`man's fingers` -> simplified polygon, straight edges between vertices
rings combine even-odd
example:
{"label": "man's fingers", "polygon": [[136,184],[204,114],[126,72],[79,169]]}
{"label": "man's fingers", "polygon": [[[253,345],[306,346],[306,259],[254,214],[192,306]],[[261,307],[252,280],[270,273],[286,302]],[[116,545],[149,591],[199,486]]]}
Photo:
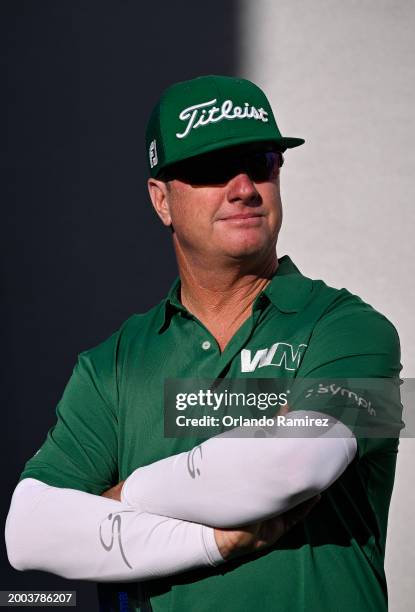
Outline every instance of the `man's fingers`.
{"label": "man's fingers", "polygon": [[215,538],[219,549],[224,559],[241,554],[245,554],[250,551],[256,551],[272,545],[296,524],[305,518],[322,497],[317,495],[283,514],[267,520],[247,525],[239,529],[215,529]]}
{"label": "man's fingers", "polygon": [[258,549],[271,545],[307,516],[312,509],[318,502],[322,496],[318,495],[304,502],[287,512],[271,519],[266,520],[261,523],[256,524],[259,528],[255,544],[255,548]]}
{"label": "man's fingers", "polygon": [[285,523],[286,530],[292,529],[291,528],[306,517],[321,498],[321,494],[319,494],[304,502],[288,511],[283,515]]}
{"label": "man's fingers", "polygon": [[118,501],[122,500],[121,499],[121,490],[125,480],[123,480],[113,487],[101,493],[101,496],[109,498]]}
{"label": "man's fingers", "polygon": [[290,412],[290,408],[288,404],[281,406],[277,412],[276,412],[275,416],[284,415]]}

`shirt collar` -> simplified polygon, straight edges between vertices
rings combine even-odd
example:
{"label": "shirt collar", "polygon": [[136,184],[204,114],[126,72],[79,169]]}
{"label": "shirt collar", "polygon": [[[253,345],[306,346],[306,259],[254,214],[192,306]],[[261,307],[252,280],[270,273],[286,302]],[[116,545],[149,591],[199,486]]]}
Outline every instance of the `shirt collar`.
{"label": "shirt collar", "polygon": [[279,259],[279,265],[275,273],[270,282],[260,295],[266,295],[269,299],[280,311],[288,313],[293,313],[301,311],[305,306],[309,299],[313,288],[313,282],[310,278],[303,276],[288,255],[286,255]]}
{"label": "shirt collar", "polygon": [[169,325],[172,317],[174,313],[178,311],[187,312],[183,305],[181,303],[179,299],[180,285],[180,277],[177,277],[171,287],[166,297],[162,303],[161,323],[158,328],[158,332],[160,333],[166,329]]}
{"label": "shirt collar", "polygon": [[[288,255],[286,255],[279,259],[279,264],[276,272],[267,286],[256,298],[253,308],[255,310],[263,305],[265,301],[273,303],[281,312],[289,313],[293,313],[301,311],[309,300],[313,285],[313,281],[309,278],[303,276]],[[175,312],[180,311],[187,313],[187,311],[181,303],[179,298],[180,288],[180,277],[177,277],[170,289],[165,299],[162,307],[161,322],[158,331],[160,333],[169,326],[172,317]]]}

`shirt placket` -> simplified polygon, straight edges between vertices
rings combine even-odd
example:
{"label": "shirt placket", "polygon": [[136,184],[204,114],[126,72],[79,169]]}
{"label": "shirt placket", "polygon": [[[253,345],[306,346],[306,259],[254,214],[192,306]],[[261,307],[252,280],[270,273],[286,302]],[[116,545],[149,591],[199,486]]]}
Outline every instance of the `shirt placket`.
{"label": "shirt placket", "polygon": [[261,312],[257,309],[253,313],[242,325],[231,339],[223,352],[221,352],[216,339],[204,325],[196,318],[191,315],[192,323],[192,341],[196,367],[194,373],[197,378],[212,379],[219,378],[225,376],[231,365],[235,357],[246,344],[249,340],[254,330]]}

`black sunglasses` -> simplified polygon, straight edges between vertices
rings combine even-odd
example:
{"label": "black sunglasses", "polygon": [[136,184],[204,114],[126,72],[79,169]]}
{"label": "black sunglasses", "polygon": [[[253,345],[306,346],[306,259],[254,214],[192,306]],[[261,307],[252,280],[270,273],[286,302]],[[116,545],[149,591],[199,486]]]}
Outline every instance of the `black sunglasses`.
{"label": "black sunglasses", "polygon": [[262,182],[272,180],[278,168],[283,165],[284,160],[282,152],[270,151],[262,152],[249,152],[242,154],[228,155],[220,154],[211,154],[177,163],[166,169],[160,177],[164,181],[178,179],[193,185],[206,185],[223,184],[242,172],[247,174],[253,182]]}

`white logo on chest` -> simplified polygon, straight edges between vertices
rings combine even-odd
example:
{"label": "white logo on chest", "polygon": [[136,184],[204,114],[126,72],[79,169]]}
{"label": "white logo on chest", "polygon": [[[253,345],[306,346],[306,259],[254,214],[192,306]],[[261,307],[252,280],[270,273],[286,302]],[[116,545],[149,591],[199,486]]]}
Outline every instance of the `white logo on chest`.
{"label": "white logo on chest", "polygon": [[268,122],[268,113],[262,107],[258,109],[246,102],[243,107],[234,104],[232,100],[225,100],[220,107],[215,106],[217,99],[212,100],[187,107],[180,112],[179,119],[187,122],[184,132],[175,134],[178,139],[185,138],[189,133],[191,129],[196,129],[202,126],[205,126],[211,123],[217,123],[223,120],[246,119],[250,119],[259,120],[263,122]]}
{"label": "white logo on chest", "polygon": [[251,372],[258,368],[261,368],[266,366],[281,367],[289,371],[295,371],[299,367],[301,359],[307,344],[299,344],[296,349],[292,344],[284,342],[277,342],[269,348],[258,349],[252,357],[251,349],[243,349],[241,352],[241,372]]}

